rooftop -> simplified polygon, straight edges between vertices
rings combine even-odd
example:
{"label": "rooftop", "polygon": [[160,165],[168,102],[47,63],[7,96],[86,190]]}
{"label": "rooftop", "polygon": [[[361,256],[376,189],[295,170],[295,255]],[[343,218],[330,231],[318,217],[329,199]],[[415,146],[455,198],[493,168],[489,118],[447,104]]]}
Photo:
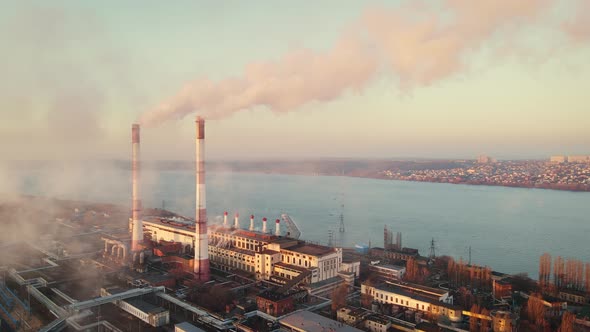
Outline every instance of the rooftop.
{"label": "rooftop", "polygon": [[153,314],[161,313],[166,311],[166,309],[153,305],[142,300],[138,298],[132,298],[134,299],[129,299],[124,301],[126,302],[140,310],[146,313]]}
{"label": "rooftop", "polygon": [[387,316],[379,314],[374,314],[367,317],[367,320],[373,321],[378,323],[382,325],[385,325],[389,323],[390,321],[390,320]]}
{"label": "rooftop", "polygon": [[358,316],[364,315],[367,311],[366,310],[362,308],[358,308],[350,306],[348,306],[344,308],[339,309],[341,310],[339,311],[344,311],[349,310],[348,315],[357,317]]}
{"label": "rooftop", "polygon": [[302,242],[295,246],[288,248],[287,250],[308,255],[318,256],[322,256],[330,254],[336,251],[333,248],[325,246]]}
{"label": "rooftop", "polygon": [[245,229],[225,228],[221,226],[212,225],[208,228],[214,232],[221,233],[238,236],[255,240],[260,241],[264,241],[269,242],[273,241],[277,239],[277,237],[268,233],[264,233],[256,231],[250,231]]}
{"label": "rooftop", "polygon": [[338,332],[359,332],[363,331],[347,325],[309,311],[298,311],[280,320],[280,324],[290,328],[294,331],[309,332],[323,332],[327,331]]}
{"label": "rooftop", "polygon": [[287,294],[276,292],[271,290],[267,290],[257,295],[260,297],[269,300],[274,301],[278,301],[291,297],[291,294]]}
{"label": "rooftop", "polygon": [[280,252],[268,249],[266,249],[259,253],[261,254],[263,254],[270,255],[279,254]]}
{"label": "rooftop", "polygon": [[377,289],[396,294],[431,304],[435,304],[441,306],[451,309],[457,309],[457,307],[440,301],[434,296],[423,293],[422,294],[406,289],[400,287],[396,285],[390,284],[381,284],[374,287]]}
{"label": "rooftop", "polygon": [[285,268],[293,270],[300,272],[304,272],[308,270],[308,269],[294,265],[289,264],[281,262],[280,262],[273,264],[276,266]]}
{"label": "rooftop", "polygon": [[137,279],[150,283],[155,283],[164,281],[175,278],[174,277],[170,275],[156,274],[143,274]]}
{"label": "rooftop", "polygon": [[193,325],[188,322],[184,322],[175,325],[175,328],[179,328],[183,331],[190,332],[205,332],[205,331]]}
{"label": "rooftop", "polygon": [[325,286],[334,284],[335,283],[340,283],[344,280],[339,276],[335,276],[335,277],[330,278],[308,285],[309,288],[314,289],[320,288]]}
{"label": "rooftop", "polygon": [[441,328],[436,324],[431,323],[427,322],[423,322],[416,324],[415,329],[415,330],[419,331],[430,332],[437,332],[442,331],[442,328]]}
{"label": "rooftop", "polygon": [[396,271],[400,271],[405,270],[405,268],[404,266],[400,266],[387,264],[379,264],[377,265],[372,265],[372,267],[384,269]]}
{"label": "rooftop", "polygon": [[156,226],[169,227],[174,229],[183,231],[188,232],[194,232],[195,230],[194,222],[186,221],[181,222],[179,221],[172,221],[164,218],[154,217],[146,217],[142,221],[144,225],[151,224]]}
{"label": "rooftop", "polygon": [[436,296],[443,296],[448,293],[448,291],[443,289],[438,288],[434,288],[418,284],[407,282],[390,282],[386,281],[386,283],[402,288],[425,293]]}

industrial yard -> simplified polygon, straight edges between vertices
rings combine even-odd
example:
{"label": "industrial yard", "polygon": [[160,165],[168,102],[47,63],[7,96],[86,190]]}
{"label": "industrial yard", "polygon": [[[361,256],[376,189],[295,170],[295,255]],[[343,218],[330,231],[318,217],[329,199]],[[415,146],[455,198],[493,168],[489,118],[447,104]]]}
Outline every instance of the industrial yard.
{"label": "industrial yard", "polygon": [[288,215],[242,217],[236,213],[224,212],[222,223],[209,223],[207,218],[204,150],[206,125],[201,117],[196,119],[195,218],[177,215],[172,211],[146,208],[142,205],[139,125],[132,126],[132,211],[125,206],[25,196],[1,198],[0,213],[3,229],[0,235],[0,309],[2,330],[18,331],[485,331],[535,330],[538,326],[554,329],[567,326],[580,331],[590,330],[590,264],[558,257],[555,261],[555,278],[551,277],[551,256],[544,255],[541,262],[542,283],[520,275],[509,275],[436,253],[434,238],[428,256],[403,245],[402,235],[384,227],[383,246],[344,248],[310,242],[300,238],[301,231]]}

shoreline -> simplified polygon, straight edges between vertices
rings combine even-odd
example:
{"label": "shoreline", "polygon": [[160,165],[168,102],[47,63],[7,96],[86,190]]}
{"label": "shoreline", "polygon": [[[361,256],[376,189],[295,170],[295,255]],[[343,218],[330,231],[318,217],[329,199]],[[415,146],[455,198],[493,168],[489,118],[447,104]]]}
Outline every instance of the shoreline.
{"label": "shoreline", "polygon": [[[375,177],[376,179],[389,180],[411,182],[441,183],[442,184],[464,185],[479,186],[501,187],[514,188],[531,189],[552,190],[557,191],[580,192],[590,192],[590,186],[586,185],[571,185],[549,184],[544,185],[528,184],[510,184],[492,183],[472,182],[468,181],[462,182],[440,181],[433,181],[435,180],[427,181],[413,180],[397,179],[393,178],[389,179],[385,178],[379,178]],[[572,188],[569,186],[584,186],[581,188]]]}
{"label": "shoreline", "polygon": [[[573,192],[590,192],[590,185],[576,184],[566,185],[568,184],[546,184],[542,185],[532,184],[505,184],[489,182],[459,181],[416,180],[402,179],[379,176],[363,175],[341,174],[302,173],[290,172],[280,172],[258,171],[250,170],[246,171],[232,170],[212,170],[211,173],[236,173],[251,174],[274,175],[280,175],[303,176],[311,177],[318,176],[341,177],[358,178],[391,181],[413,182],[443,184],[460,185],[481,186],[515,188],[528,189],[534,189],[560,191]],[[576,185],[576,189],[572,187]]]}

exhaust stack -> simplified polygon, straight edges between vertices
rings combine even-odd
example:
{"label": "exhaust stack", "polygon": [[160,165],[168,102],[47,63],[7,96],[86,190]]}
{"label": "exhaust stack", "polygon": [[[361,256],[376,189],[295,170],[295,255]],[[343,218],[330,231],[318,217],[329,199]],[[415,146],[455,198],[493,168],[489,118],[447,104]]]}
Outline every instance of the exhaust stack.
{"label": "exhaust stack", "polygon": [[262,233],[267,233],[267,219],[266,217],[262,219],[263,224]]}
{"label": "exhaust stack", "polygon": [[250,225],[249,229],[250,231],[254,231],[254,215],[251,215],[250,218]]}
{"label": "exhaust stack", "polygon": [[141,250],[141,245],[143,241],[143,230],[141,218],[141,201],[139,197],[139,179],[140,165],[139,161],[140,155],[140,128],[139,124],[133,124],[132,127],[132,232],[131,247],[133,252],[137,252]]}
{"label": "exhaust stack", "polygon": [[210,273],[208,253],[208,244],[206,203],[205,170],[204,150],[205,126],[205,120],[197,115],[196,122],[196,194],[195,239],[194,272],[198,281],[205,282],[210,280]]}
{"label": "exhaust stack", "polygon": [[223,227],[226,228],[227,228],[227,222],[228,212],[224,212]]}
{"label": "exhaust stack", "polygon": [[239,214],[237,213],[235,214],[234,223],[234,228],[237,229],[239,228]]}
{"label": "exhaust stack", "polygon": [[276,222],[275,230],[275,234],[276,236],[280,236],[280,220],[278,219],[276,219],[275,224]]}

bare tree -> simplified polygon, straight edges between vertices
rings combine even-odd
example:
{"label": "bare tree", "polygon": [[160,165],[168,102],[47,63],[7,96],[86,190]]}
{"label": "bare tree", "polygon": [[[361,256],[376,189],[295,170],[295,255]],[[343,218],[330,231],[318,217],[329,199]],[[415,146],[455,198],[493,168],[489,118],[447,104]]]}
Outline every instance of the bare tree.
{"label": "bare tree", "polygon": [[[490,325],[490,321],[486,319],[481,319],[480,322],[480,332],[488,332]],[[482,308],[481,311],[481,315],[489,317],[490,316],[490,312],[485,308]]]}
{"label": "bare tree", "polygon": [[549,253],[545,253],[540,257],[539,278],[540,286],[544,289],[545,289],[549,286],[551,274],[551,256]]}
{"label": "bare tree", "polygon": [[545,316],[546,308],[544,304],[540,294],[532,294],[529,298],[526,305],[526,312],[529,322],[533,323],[535,326],[542,327],[547,325],[545,320]]}
{"label": "bare tree", "polygon": [[[479,325],[478,323],[479,319],[473,316],[470,316],[469,321],[470,328],[470,332],[478,332],[479,330]],[[477,304],[473,304],[471,307],[470,312],[473,314],[479,314],[480,312],[480,308]]]}
{"label": "bare tree", "polygon": [[343,283],[333,291],[331,298],[332,301],[331,308],[334,313],[339,309],[345,306],[346,306],[347,301],[346,301],[349,289],[348,285],[344,283]]}
{"label": "bare tree", "polygon": [[406,265],[406,270],[405,279],[409,281],[415,282],[419,281],[420,277],[420,269],[417,262],[415,258],[411,257],[407,260]]}
{"label": "bare tree", "polygon": [[557,331],[560,332],[573,332],[574,330],[575,315],[567,311],[563,314],[561,323]]}
{"label": "bare tree", "polygon": [[555,259],[554,266],[554,283],[557,288],[561,288],[565,286],[565,272],[564,261],[562,257],[558,255]]}

